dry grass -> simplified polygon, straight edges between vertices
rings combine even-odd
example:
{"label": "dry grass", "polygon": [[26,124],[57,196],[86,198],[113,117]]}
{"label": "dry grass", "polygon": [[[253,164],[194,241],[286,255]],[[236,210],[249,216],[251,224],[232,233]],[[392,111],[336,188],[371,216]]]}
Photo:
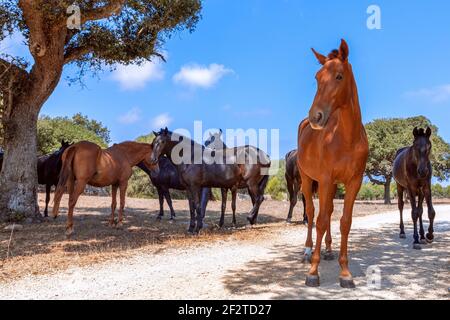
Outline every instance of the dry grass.
{"label": "dry grass", "polygon": [[[25,225],[23,230],[15,231],[11,243],[9,243],[11,232],[4,230],[6,224],[0,224],[0,281],[3,282],[29,275],[52,273],[74,266],[83,266],[98,263],[117,258],[127,257],[141,251],[156,253],[171,247],[192,246],[214,241],[257,241],[273,233],[280,232],[287,227],[284,222],[289,207],[288,202],[267,201],[262,205],[257,227],[247,228],[246,217],[251,208],[251,202],[238,200],[237,228],[231,228],[231,212],[227,211],[225,229],[219,229],[216,224],[220,215],[220,202],[209,203],[207,216],[205,220],[207,226],[200,236],[194,237],[186,234],[189,218],[186,201],[174,201],[174,206],[177,213],[177,223],[169,223],[167,215],[161,223],[155,219],[158,213],[159,203],[155,200],[128,199],[125,217],[125,226],[121,230],[110,228],[108,224],[110,201],[109,197],[81,197],[74,216],[75,224],[75,235],[68,241],[64,234],[66,221],[67,197],[62,200],[62,215],[56,220],[50,219],[38,225]],[[356,203],[354,216],[361,216],[383,211],[396,210],[396,205],[386,206],[378,202]],[[293,218],[299,220],[302,210],[298,204]],[[342,201],[336,201],[335,212],[342,213]],[[40,195],[40,205],[43,206],[43,195]],[[339,219],[341,215],[336,213],[333,219]],[[10,245],[8,258],[8,245]]]}

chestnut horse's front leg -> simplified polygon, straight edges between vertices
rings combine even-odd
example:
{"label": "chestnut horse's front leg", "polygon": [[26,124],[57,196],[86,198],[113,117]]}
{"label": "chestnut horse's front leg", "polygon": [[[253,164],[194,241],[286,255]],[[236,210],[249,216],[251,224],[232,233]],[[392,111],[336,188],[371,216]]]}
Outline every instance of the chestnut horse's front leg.
{"label": "chestnut horse's front leg", "polygon": [[120,202],[119,213],[118,222],[116,227],[119,228],[123,227],[123,218],[125,205],[126,199],[126,193],[128,185],[128,181],[127,181],[119,185],[120,195]]}
{"label": "chestnut horse's front leg", "polygon": [[[329,261],[334,260],[334,255],[332,249],[332,244],[331,223],[331,217],[333,213],[334,209],[333,201],[332,200],[330,209],[328,214],[329,218],[329,220],[325,241],[326,247],[326,251],[323,255],[324,260]],[[334,185],[333,196],[333,198],[336,194],[337,189],[337,185]]]}
{"label": "chestnut horse's front leg", "polygon": [[307,217],[308,227],[307,238],[305,244],[305,250],[304,255],[302,259],[302,263],[311,262],[312,250],[313,245],[312,236],[312,232],[314,220],[314,213],[315,207],[314,209],[313,194],[313,180],[306,176],[301,170],[301,177],[302,183],[301,187],[303,196],[305,200],[305,212]]}
{"label": "chestnut horse's front leg", "polygon": [[330,181],[320,181],[319,184],[319,213],[316,224],[316,244],[314,252],[312,256],[311,263],[311,267],[306,279],[306,285],[312,287],[317,287],[320,285],[318,268],[320,263],[321,255],[321,248],[323,237],[329,226],[330,222],[330,216],[329,214],[332,209],[334,196],[335,185]]}
{"label": "chestnut horse's front leg", "polygon": [[114,217],[117,204],[117,195],[118,185],[112,185],[112,190],[111,194],[112,198],[111,207],[111,214],[109,224],[111,227],[115,225],[115,219]]}
{"label": "chestnut horse's front leg", "polygon": [[343,215],[340,222],[341,242],[340,255],[339,259],[339,263],[341,267],[340,279],[340,283],[341,287],[346,288],[354,288],[355,286],[351,273],[348,267],[348,239],[352,223],[352,219],[354,203],[361,186],[362,182],[362,176],[356,177],[349,183],[345,184],[345,189],[344,210]]}

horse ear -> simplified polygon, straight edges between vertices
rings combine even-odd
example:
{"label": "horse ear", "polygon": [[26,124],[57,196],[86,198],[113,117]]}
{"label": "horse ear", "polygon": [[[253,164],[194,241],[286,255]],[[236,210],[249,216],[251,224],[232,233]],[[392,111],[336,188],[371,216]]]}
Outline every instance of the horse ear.
{"label": "horse ear", "polygon": [[164,132],[167,134],[169,132],[168,127],[165,127]]}
{"label": "horse ear", "polygon": [[429,139],[430,138],[432,133],[432,129],[429,127],[427,127],[426,131],[426,135]]}
{"label": "horse ear", "polygon": [[416,126],[413,131],[413,134],[416,139],[419,135],[419,130]]}
{"label": "horse ear", "polygon": [[219,132],[220,134],[221,136],[223,134],[223,130],[221,128]]}
{"label": "horse ear", "polygon": [[327,57],[325,57],[325,56],[321,54],[314,50],[316,49],[313,48],[311,49],[314,54],[321,65],[324,65],[326,63],[327,59]]}
{"label": "horse ear", "polygon": [[343,39],[342,38],[339,51],[339,55],[342,60],[345,61],[348,59],[349,55],[349,48],[347,42]]}
{"label": "horse ear", "polygon": [[154,137],[158,136],[158,133],[154,131],[152,131],[154,136],[156,136]]}

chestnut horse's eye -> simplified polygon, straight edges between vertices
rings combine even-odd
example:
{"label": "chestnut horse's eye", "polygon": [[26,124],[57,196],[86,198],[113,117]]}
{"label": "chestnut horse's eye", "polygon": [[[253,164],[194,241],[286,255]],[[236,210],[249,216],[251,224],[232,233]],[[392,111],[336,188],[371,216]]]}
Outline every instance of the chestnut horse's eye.
{"label": "chestnut horse's eye", "polygon": [[336,80],[340,80],[338,81],[343,80],[343,75],[341,74],[339,74],[336,76]]}

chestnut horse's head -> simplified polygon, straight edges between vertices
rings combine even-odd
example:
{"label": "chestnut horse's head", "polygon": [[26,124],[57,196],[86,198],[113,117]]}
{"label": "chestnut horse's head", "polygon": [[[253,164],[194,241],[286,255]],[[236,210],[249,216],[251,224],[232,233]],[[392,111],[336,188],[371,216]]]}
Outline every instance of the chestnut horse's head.
{"label": "chestnut horse's head", "polygon": [[414,143],[412,149],[412,153],[413,159],[417,166],[417,173],[419,178],[423,179],[429,177],[431,173],[429,167],[430,161],[429,159],[431,151],[432,145],[430,139],[432,132],[431,128],[428,127],[425,131],[423,128],[414,128],[413,134],[414,136]]}
{"label": "chestnut horse's head", "polygon": [[345,107],[352,96],[352,84],[354,80],[351,66],[348,61],[349,49],[345,40],[342,40],[339,50],[333,50],[327,57],[311,49],[322,66],[321,70],[317,73],[316,78],[318,86],[316,95],[312,106],[309,113],[309,120],[312,128],[318,130],[323,129],[326,125],[331,114],[340,107]]}

